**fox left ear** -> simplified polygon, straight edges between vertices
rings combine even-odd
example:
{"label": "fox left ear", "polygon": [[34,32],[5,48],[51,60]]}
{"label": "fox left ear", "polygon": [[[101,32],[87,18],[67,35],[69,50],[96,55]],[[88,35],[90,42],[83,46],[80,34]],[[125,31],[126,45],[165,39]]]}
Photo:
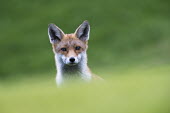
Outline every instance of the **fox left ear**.
{"label": "fox left ear", "polygon": [[61,41],[62,37],[63,39],[64,33],[59,27],[58,27],[54,24],[49,24],[48,30],[49,40],[50,38],[50,43],[53,44],[57,42]]}
{"label": "fox left ear", "polygon": [[77,37],[78,38],[83,41],[85,41],[89,40],[90,26],[88,21],[84,21],[76,30],[75,33]]}

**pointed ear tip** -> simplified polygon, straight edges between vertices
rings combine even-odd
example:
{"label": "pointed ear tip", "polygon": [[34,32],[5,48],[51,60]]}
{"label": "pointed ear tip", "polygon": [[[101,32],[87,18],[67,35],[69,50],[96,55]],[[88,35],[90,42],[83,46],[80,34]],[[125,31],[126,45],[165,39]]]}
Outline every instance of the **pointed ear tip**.
{"label": "pointed ear tip", "polygon": [[87,20],[86,19],[83,23],[89,24],[89,21]]}
{"label": "pointed ear tip", "polygon": [[53,23],[49,23],[51,24],[48,24],[48,27],[57,26]]}

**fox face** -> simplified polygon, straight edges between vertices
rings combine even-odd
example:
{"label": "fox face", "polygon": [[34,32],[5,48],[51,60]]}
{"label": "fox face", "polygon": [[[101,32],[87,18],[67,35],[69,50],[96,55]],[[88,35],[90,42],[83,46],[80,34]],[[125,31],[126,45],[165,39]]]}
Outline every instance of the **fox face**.
{"label": "fox face", "polygon": [[60,62],[69,66],[73,66],[78,64],[82,61],[85,56],[86,58],[86,51],[88,47],[87,44],[87,42],[89,39],[90,26],[88,22],[86,21],[85,21],[76,29],[75,33],[71,34],[66,34],[58,27],[54,24],[49,24],[48,31],[49,38],[52,45],[54,54],[58,57],[57,58]]}
{"label": "fox face", "polygon": [[87,42],[84,42],[77,38],[73,35],[65,35],[65,37],[57,44],[53,46],[53,50],[55,54],[57,54],[61,58],[63,63],[69,65],[74,65],[78,64],[81,60],[83,55],[87,48],[86,43]]}

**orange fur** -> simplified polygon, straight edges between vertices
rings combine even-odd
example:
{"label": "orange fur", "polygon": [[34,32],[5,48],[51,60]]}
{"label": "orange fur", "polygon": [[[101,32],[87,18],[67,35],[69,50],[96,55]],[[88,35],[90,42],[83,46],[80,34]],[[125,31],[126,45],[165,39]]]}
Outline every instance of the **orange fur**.
{"label": "orange fur", "polygon": [[[85,21],[76,29],[75,33],[69,34],[64,34],[64,32],[58,27],[54,24],[50,24],[49,27],[48,32],[51,44],[52,44],[53,51],[55,55],[56,64],[57,70],[57,74],[56,79],[58,84],[60,84],[63,82],[64,78],[65,77],[69,77],[75,74],[75,75],[78,74],[82,79],[87,80],[93,79],[94,80],[98,79],[99,80],[103,80],[103,79],[96,75],[91,73],[91,72],[87,65],[87,54],[86,52],[88,48],[88,42],[89,38],[90,26],[88,22],[86,21]],[[80,49],[77,49],[78,48]],[[73,66],[70,66],[71,65]]]}

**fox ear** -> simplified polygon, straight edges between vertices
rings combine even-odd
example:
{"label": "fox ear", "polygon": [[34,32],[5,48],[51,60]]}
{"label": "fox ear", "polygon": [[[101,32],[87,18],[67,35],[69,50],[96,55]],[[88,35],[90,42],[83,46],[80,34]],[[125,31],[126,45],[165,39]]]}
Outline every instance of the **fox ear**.
{"label": "fox ear", "polygon": [[50,43],[54,44],[55,43],[59,41],[63,38],[64,34],[64,32],[58,27],[54,24],[49,24],[48,29],[48,33],[50,41]]}
{"label": "fox ear", "polygon": [[90,26],[88,21],[84,21],[76,30],[75,33],[77,37],[78,38],[83,41],[85,41],[89,40]]}

